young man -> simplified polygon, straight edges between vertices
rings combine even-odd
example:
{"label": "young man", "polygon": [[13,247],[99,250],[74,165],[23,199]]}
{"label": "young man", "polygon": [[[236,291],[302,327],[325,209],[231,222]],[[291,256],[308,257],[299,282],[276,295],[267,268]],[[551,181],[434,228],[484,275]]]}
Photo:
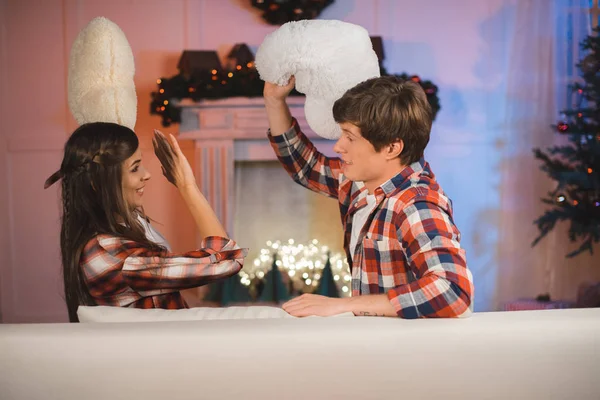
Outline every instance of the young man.
{"label": "young man", "polygon": [[460,247],[460,233],[454,224],[450,199],[444,194],[423,155],[430,136],[432,113],[424,92],[418,84],[393,77],[372,78],[347,91],[333,106],[333,116],[343,131],[333,150],[340,154],[340,158],[329,158],[320,153],[300,130],[296,121],[291,115],[285,99],[294,86],[293,76],[286,87],[265,83],[264,98],[270,126],[269,139],[282,165],[296,182],[312,190],[338,199],[345,233],[344,245],[352,271],[352,297],[342,299],[306,294],[283,304],[284,310],[295,316],[327,316],[348,312],[361,316],[389,316],[405,318],[444,317],[465,317],[471,315],[473,290],[472,276],[466,265],[465,251]]}

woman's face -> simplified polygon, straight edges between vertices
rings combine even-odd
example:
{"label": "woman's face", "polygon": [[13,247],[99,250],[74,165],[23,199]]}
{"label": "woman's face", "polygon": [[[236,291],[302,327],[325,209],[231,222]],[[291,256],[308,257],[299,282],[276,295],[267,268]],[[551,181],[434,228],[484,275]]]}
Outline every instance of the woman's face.
{"label": "woman's face", "polygon": [[122,167],[122,190],[124,198],[130,209],[135,209],[141,207],[143,204],[143,200],[144,188],[151,175],[148,170],[146,170],[142,162],[142,154],[140,149],[138,148],[132,156],[123,162]]}

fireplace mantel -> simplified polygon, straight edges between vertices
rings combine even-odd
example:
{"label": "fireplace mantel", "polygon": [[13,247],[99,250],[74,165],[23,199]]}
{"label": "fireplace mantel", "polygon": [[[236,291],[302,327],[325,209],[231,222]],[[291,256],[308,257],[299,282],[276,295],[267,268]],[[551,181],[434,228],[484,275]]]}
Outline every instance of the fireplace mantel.
{"label": "fireplace mantel", "polygon": [[[229,139],[236,140],[244,140],[265,139],[268,126],[268,122],[263,98],[231,98],[219,100],[207,100],[199,102],[185,100],[178,104],[182,111],[182,122],[180,126],[180,138],[184,140],[225,140]],[[312,139],[323,140],[308,127],[304,113],[304,97],[289,97],[287,101],[292,114],[298,121],[304,133]]]}
{"label": "fireplace mantel", "polygon": [[[182,113],[178,136],[180,140],[194,140],[195,158],[194,163],[197,182],[199,187],[205,195],[229,233],[233,235],[234,200],[235,161],[275,161],[276,157],[267,138],[268,122],[263,98],[229,98],[217,100],[206,100],[199,102],[184,100],[178,104]],[[292,114],[297,120],[302,130],[321,152],[329,156],[335,156],[333,149],[335,141],[325,139],[315,134],[307,125],[304,112],[304,97],[289,97],[287,101]]]}

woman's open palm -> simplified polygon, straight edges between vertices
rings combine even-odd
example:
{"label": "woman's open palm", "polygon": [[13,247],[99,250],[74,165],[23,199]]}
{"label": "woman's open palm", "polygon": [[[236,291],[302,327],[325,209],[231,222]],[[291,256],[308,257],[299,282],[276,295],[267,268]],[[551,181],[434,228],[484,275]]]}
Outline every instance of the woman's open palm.
{"label": "woman's open palm", "polygon": [[175,137],[170,134],[168,140],[162,132],[155,130],[154,132],[153,145],[155,153],[161,163],[164,176],[173,184],[180,189],[190,185],[196,185],[196,181],[191,167],[187,159],[181,150]]}

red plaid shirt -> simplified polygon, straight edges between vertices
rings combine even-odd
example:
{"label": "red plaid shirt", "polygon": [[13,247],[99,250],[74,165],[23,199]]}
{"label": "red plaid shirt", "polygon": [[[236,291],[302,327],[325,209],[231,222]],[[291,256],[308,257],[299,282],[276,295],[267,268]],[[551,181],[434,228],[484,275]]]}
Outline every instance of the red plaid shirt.
{"label": "red plaid shirt", "polygon": [[88,242],[84,249],[80,263],[88,289],[98,305],[119,306],[125,307],[174,309],[187,308],[187,304],[179,292],[181,290],[204,285],[236,274],[241,270],[248,249],[240,249],[232,240],[220,237],[207,237],[201,244],[202,249],[181,254],[173,254],[166,251],[149,250],[132,241],[109,235],[98,235]]}
{"label": "red plaid shirt", "polygon": [[344,245],[352,271],[352,295],[377,294],[387,294],[399,317],[406,318],[441,317],[466,317],[472,313],[473,280],[466,264],[465,250],[460,247],[460,234],[453,221],[451,202],[439,186],[428,164],[423,160],[414,163],[375,190],[376,204],[359,235],[353,261],[349,251],[353,217],[357,210],[367,205],[367,190],[362,182],[352,182],[343,175],[339,158],[329,158],[318,152],[308,138],[302,133],[294,119],[293,127],[282,136],[269,136],[272,146],[285,169],[296,182],[316,192],[338,199],[345,234]]}

